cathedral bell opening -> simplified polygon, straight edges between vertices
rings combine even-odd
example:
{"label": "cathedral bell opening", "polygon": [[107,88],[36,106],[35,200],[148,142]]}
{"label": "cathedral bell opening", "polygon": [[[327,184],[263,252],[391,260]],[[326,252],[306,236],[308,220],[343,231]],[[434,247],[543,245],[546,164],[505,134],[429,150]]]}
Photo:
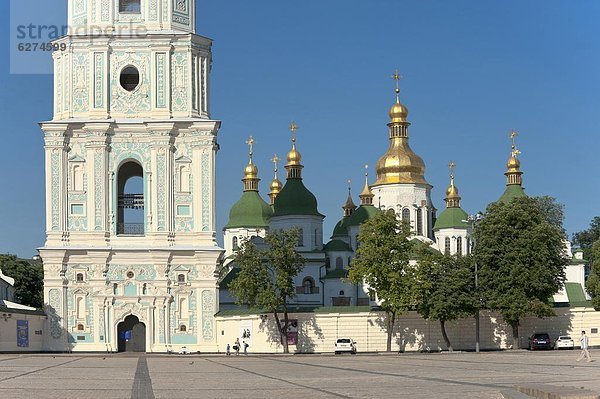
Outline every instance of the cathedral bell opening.
{"label": "cathedral bell opening", "polygon": [[118,352],[146,352],[146,326],[138,320],[138,316],[130,315],[125,318],[125,320],[118,325]]}
{"label": "cathedral bell opening", "polygon": [[144,187],[143,168],[136,162],[130,161],[125,163],[119,168],[118,177],[118,199],[117,232],[118,235],[144,235],[145,231],[144,217],[145,213]]}

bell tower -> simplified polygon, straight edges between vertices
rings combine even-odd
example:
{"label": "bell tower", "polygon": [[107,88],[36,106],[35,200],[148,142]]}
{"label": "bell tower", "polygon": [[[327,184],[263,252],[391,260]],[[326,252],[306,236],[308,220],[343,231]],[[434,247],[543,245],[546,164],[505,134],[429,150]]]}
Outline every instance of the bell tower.
{"label": "bell tower", "polygon": [[48,349],[83,351],[117,351],[127,347],[119,340],[125,328],[141,329],[125,323],[125,317],[144,325],[147,339],[130,347],[142,347],[148,352],[163,352],[185,346],[192,350],[217,350],[213,316],[218,308],[216,268],[222,253],[215,239],[215,159],[218,148],[217,137],[220,122],[209,118],[209,82],[211,63],[211,40],[195,34],[195,0],[68,0],[70,33],[57,41],[66,50],[54,52],[54,115],[52,120],[39,124],[44,132],[46,163],[46,242],[40,253],[44,262],[45,284],[44,290],[49,326]]}

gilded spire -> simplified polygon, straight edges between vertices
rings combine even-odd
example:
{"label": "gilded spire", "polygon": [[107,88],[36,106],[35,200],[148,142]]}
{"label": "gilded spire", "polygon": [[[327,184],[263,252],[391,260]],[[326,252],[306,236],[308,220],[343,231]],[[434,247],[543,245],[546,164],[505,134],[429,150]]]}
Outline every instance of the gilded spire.
{"label": "gilded spire", "polygon": [[342,208],[344,211],[344,216],[348,217],[352,215],[352,214],[356,208],[356,206],[353,202],[351,192],[351,180],[348,180],[348,196],[346,202]]}
{"label": "gilded spire", "polygon": [[274,165],[274,178],[270,185],[270,189],[269,196],[271,205],[274,205],[275,199],[281,190],[283,186],[281,182],[278,178],[278,163],[281,159],[275,153],[271,161]]}
{"label": "gilded spire", "polygon": [[287,171],[287,179],[295,178],[302,179],[301,172],[303,167],[301,164],[302,156],[296,148],[296,133],[298,129],[298,125],[294,122],[292,122],[289,128],[292,133],[292,148],[287,155],[287,164],[285,167]]}
{"label": "gilded spire", "polygon": [[251,135],[246,143],[249,147],[249,161],[248,165],[244,168],[244,177],[242,180],[244,183],[244,191],[258,191],[258,184],[260,180],[258,177],[258,168],[253,163],[253,149],[255,141]]}
{"label": "gilded spire", "polygon": [[460,208],[460,202],[461,198],[459,194],[458,190],[454,182],[454,174],[455,164],[452,160],[449,165],[450,173],[450,184],[446,191],[446,196],[445,200],[447,208]]}
{"label": "gilded spire", "polygon": [[394,74],[390,77],[395,81],[396,88],[395,89],[396,97],[396,101],[394,105],[390,108],[389,115],[392,123],[396,123],[405,122],[408,115],[408,110],[400,101],[400,89],[399,82],[403,77],[399,74],[397,69]]}
{"label": "gilded spire", "polygon": [[522,174],[523,174],[520,170],[520,162],[517,156],[522,153],[517,148],[515,141],[515,139],[519,134],[512,129],[510,136],[512,142],[511,149],[511,156],[507,163],[507,172],[504,173],[507,177],[507,185],[522,185]]}
{"label": "gilded spire", "polygon": [[373,203],[374,194],[372,192],[368,183],[368,165],[365,165],[365,185],[359,197],[361,201],[361,206],[368,205],[372,205]]}

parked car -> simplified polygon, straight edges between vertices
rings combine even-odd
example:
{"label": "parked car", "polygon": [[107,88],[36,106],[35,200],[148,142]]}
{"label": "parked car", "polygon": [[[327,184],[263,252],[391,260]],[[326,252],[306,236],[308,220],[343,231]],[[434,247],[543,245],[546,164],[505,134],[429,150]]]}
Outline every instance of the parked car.
{"label": "parked car", "polygon": [[191,354],[191,353],[187,347],[186,346],[182,346],[179,352],[179,354]]}
{"label": "parked car", "polygon": [[529,339],[529,350],[542,349],[546,349],[548,350],[553,349],[553,343],[551,337],[546,333],[534,333]]}
{"label": "parked car", "polygon": [[339,354],[345,352],[351,353],[352,354],[356,354],[356,342],[354,341],[350,338],[338,338],[335,343],[335,354]]}
{"label": "parked car", "polygon": [[573,350],[575,345],[573,339],[569,336],[560,336],[556,339],[555,344],[555,349],[559,350],[560,349],[569,349]]}

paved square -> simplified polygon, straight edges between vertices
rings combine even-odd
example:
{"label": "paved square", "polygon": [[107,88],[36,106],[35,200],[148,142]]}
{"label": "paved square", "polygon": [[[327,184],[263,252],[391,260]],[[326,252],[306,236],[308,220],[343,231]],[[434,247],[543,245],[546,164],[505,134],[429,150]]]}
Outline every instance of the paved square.
{"label": "paved square", "polygon": [[262,355],[238,356],[149,355],[140,357],[125,354],[113,355],[0,355],[0,398],[281,398],[297,398],[301,395],[316,398],[501,398],[500,391],[520,383],[543,383],[585,388],[600,392],[600,363],[576,363],[576,351],[467,353],[380,355],[375,354],[335,356],[331,355],[273,356]]}

